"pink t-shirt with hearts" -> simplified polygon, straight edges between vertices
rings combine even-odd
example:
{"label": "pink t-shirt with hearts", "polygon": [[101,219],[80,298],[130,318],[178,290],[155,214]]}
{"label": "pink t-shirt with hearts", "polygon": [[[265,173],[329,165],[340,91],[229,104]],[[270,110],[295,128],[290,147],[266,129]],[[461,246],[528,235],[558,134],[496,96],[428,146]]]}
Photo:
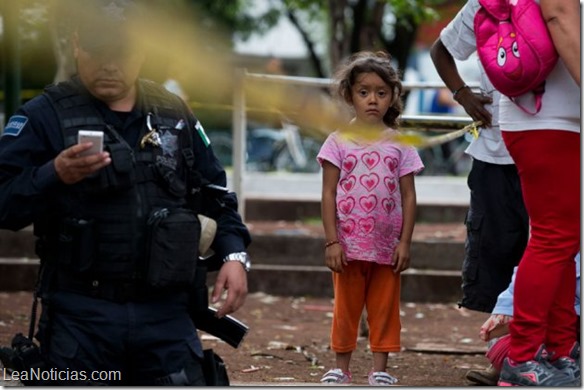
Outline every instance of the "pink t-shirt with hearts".
{"label": "pink t-shirt with hearts", "polygon": [[[368,144],[361,144],[342,138],[339,132],[334,132],[326,139],[317,157],[320,164],[325,160],[340,168],[340,176],[337,188],[337,230],[338,238],[348,259],[370,261],[382,264],[392,264],[392,256],[399,241],[403,218],[402,213],[399,178],[410,173],[416,174],[425,168],[415,148],[387,141],[380,141]],[[392,133],[396,131],[389,129],[385,131]]]}

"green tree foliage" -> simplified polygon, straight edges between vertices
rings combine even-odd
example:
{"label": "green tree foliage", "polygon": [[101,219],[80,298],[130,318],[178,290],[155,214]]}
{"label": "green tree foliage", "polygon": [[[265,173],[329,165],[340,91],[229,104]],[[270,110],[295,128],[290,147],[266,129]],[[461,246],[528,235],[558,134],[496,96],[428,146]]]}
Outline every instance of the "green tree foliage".
{"label": "green tree foliage", "polygon": [[[319,13],[327,25],[326,38],[329,43],[327,57],[329,68],[334,68],[337,63],[350,54],[362,50],[387,50],[394,58],[400,67],[404,67],[414,41],[418,26],[425,21],[435,20],[437,16],[433,6],[443,4],[447,0],[329,0],[325,2],[316,0],[284,0],[288,9],[289,17],[296,13],[308,12],[311,18],[316,19]],[[317,68],[319,74],[323,76],[327,73],[322,65],[317,65],[315,57],[311,55],[313,62]]]}
{"label": "green tree foliage", "polygon": [[[49,29],[46,22],[47,18],[47,10],[41,0],[29,0],[9,1],[5,0],[0,3],[0,15],[5,15],[9,13],[8,7],[17,7],[18,19],[16,23],[19,40],[18,44],[20,51],[20,61],[21,69],[17,76],[21,76],[21,86],[26,89],[33,88],[40,88],[51,82],[56,68],[55,58],[54,58]],[[0,69],[6,69],[5,63],[4,51],[0,49]],[[6,45],[5,37],[2,33],[2,45]],[[1,77],[0,82],[4,83],[4,77]]]}
{"label": "green tree foliage", "polygon": [[[258,16],[252,16],[249,11],[253,9],[251,0],[191,0],[192,4],[197,4],[219,23],[244,38],[253,33],[259,33],[274,25],[281,16],[287,17],[300,33],[309,53],[309,57],[317,76],[324,77],[330,74],[330,70],[341,60],[352,53],[362,50],[386,50],[394,57],[399,67],[404,68],[420,24],[438,19],[436,7],[452,3],[463,3],[462,0],[284,0],[266,2],[271,6],[268,11]],[[327,48],[324,52],[316,48],[323,45]]]}
{"label": "green tree foliage", "polygon": [[[264,0],[268,7],[259,13],[253,0],[141,0],[155,4],[178,8],[182,7],[189,8],[196,16],[192,23],[201,25],[208,33],[223,37],[223,44],[217,46],[217,40],[208,50],[229,51],[233,37],[246,39],[253,34],[262,34],[275,25],[281,17],[287,17],[298,30],[306,45],[315,76],[326,77],[340,60],[352,53],[361,50],[386,50],[393,56],[400,68],[404,68],[420,24],[438,19],[436,7],[451,3],[464,4],[462,0]],[[52,73],[57,81],[69,76],[75,70],[69,47],[70,21],[75,18],[72,5],[87,0],[17,0],[21,9],[20,25],[23,54],[23,78],[27,87],[34,83],[37,88],[54,80],[46,75]],[[4,0],[4,6],[13,1]],[[37,64],[43,64],[42,70]]]}

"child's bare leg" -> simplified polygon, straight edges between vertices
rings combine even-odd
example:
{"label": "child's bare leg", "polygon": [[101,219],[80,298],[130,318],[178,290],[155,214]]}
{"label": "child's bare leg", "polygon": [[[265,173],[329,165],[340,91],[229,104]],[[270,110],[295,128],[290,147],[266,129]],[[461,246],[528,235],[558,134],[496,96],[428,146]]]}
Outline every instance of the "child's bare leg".
{"label": "child's bare leg", "polygon": [[352,353],[352,351],[350,352],[340,353],[336,353],[336,368],[340,368],[343,372],[348,372],[349,370],[349,366]]}
{"label": "child's bare leg", "polygon": [[385,372],[386,370],[388,358],[388,353],[386,352],[373,352],[373,371],[376,372]]}

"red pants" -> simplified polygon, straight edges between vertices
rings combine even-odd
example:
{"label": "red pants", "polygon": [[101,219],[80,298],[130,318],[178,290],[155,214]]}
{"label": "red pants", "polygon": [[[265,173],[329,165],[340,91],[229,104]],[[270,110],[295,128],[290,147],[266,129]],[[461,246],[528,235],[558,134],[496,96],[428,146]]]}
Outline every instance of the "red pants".
{"label": "red pants", "polygon": [[366,307],[369,330],[370,347],[372,352],[400,352],[400,333],[401,329],[400,316],[400,274],[393,273],[393,267],[366,261],[355,260],[349,262],[342,273],[333,273],[334,297],[334,308],[331,337],[331,349],[339,354],[355,350],[357,344],[358,328],[363,308]]}
{"label": "red pants", "polygon": [[566,131],[550,130],[535,130],[516,132],[503,132],[504,141],[517,166],[527,212],[530,218],[531,233],[527,247],[518,268],[514,290],[514,318],[510,325],[511,342],[509,356],[516,362],[533,360],[538,348],[544,343],[549,352],[555,353],[555,357],[567,356],[576,339],[577,317],[574,309],[576,281],[574,258],[580,248],[580,134]]}

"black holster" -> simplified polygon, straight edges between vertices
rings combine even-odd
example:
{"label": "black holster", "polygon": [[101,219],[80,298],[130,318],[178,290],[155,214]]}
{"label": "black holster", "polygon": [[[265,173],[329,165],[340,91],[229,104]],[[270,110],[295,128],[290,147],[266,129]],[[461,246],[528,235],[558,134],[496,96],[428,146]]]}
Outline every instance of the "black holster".
{"label": "black holster", "polygon": [[[42,357],[39,347],[31,340],[21,333],[17,333],[12,340],[11,348],[0,348],[0,359],[5,367],[8,369],[20,372],[30,372],[35,371],[39,372],[48,371],[49,367]],[[22,384],[26,386],[47,386],[52,385],[51,381],[36,379],[31,375],[29,379],[25,380],[21,379]]]}
{"label": "black holster", "polygon": [[203,351],[204,355],[203,362],[203,370],[207,387],[208,386],[229,386],[230,384],[226,368],[224,362],[221,357],[214,353],[212,349],[208,349]]}

